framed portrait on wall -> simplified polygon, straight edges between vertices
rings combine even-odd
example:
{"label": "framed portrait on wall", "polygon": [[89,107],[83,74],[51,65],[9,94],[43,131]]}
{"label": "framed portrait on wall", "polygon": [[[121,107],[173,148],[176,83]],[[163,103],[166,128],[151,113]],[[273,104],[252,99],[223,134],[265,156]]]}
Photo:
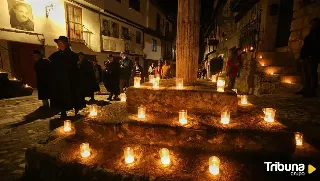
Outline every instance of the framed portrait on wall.
{"label": "framed portrait on wall", "polygon": [[106,36],[110,37],[111,36],[110,29],[110,21],[105,19],[103,19],[101,23],[102,23],[101,26],[101,30],[102,30],[101,34],[104,36]]}
{"label": "framed portrait on wall", "polygon": [[33,14],[31,5],[27,4],[23,1],[13,0],[7,0],[8,2],[8,6],[10,18],[10,22],[11,28],[28,31],[34,31]]}
{"label": "framed portrait on wall", "polygon": [[119,38],[119,24],[115,22],[111,21],[111,37],[115,38]]}

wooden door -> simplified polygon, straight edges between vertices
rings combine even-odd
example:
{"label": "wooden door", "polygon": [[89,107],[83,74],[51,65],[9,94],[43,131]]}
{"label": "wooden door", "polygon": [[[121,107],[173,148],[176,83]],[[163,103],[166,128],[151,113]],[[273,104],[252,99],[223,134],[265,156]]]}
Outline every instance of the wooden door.
{"label": "wooden door", "polygon": [[278,20],[278,25],[276,37],[276,41],[275,48],[287,46],[288,44],[289,38],[291,33],[290,28],[291,30],[291,23],[293,15],[293,4],[294,4],[293,0],[281,0],[280,2],[280,6]]}
{"label": "wooden door", "polygon": [[13,74],[25,84],[27,84],[31,86],[32,87],[36,88],[36,79],[34,70],[34,66],[36,62],[33,59],[31,54],[33,50],[38,49],[39,51],[41,47],[40,45],[23,43],[17,42],[8,42],[8,46],[11,52],[11,56],[12,68]]}

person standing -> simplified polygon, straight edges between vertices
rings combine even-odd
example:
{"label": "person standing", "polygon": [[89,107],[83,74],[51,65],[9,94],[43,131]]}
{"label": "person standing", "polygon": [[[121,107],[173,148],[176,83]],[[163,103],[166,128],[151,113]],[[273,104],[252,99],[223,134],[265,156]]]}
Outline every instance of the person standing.
{"label": "person standing", "polygon": [[148,74],[150,75],[154,75],[155,66],[154,63],[151,63],[151,64],[148,69]]}
{"label": "person standing", "polygon": [[85,107],[85,101],[80,88],[81,83],[79,70],[77,62],[78,62],[78,55],[71,50],[68,38],[64,36],[60,36],[58,39],[54,39],[58,47],[58,51],[53,53],[49,58],[51,62],[51,71],[52,75],[51,92],[52,90],[51,99],[51,107],[55,108],[61,111],[61,118],[67,116],[66,111],[73,109],[75,110],[75,114],[77,115],[79,110]]}
{"label": "person standing", "polygon": [[95,59],[91,62],[93,62],[93,67],[95,75],[96,84],[95,85],[95,92],[98,92],[98,94],[101,94],[100,89],[100,82],[102,82],[102,69],[100,65],[99,65],[97,60]]}
{"label": "person standing", "polygon": [[227,76],[229,76],[229,80],[228,89],[233,89],[235,82],[236,78],[239,74],[239,70],[241,65],[241,58],[242,50],[240,48],[236,48],[233,52],[232,50],[232,55],[230,56],[226,66]]}
{"label": "person standing", "polygon": [[169,68],[171,68],[168,62],[167,62],[165,59],[164,64],[162,67],[163,78],[165,79],[169,79],[171,74],[171,69]]}
{"label": "person standing", "polygon": [[94,93],[96,90],[96,81],[95,74],[94,70],[93,65],[90,61],[86,59],[84,54],[83,52],[79,52],[78,54],[79,58],[79,62],[78,63],[81,79],[82,92],[84,97],[89,97],[91,98],[90,101],[95,101],[94,94]]}
{"label": "person standing", "polygon": [[202,70],[202,79],[206,79],[205,78],[207,74],[207,68],[206,70],[205,65]]}
{"label": "person standing", "polygon": [[310,24],[311,24],[310,33],[305,37],[303,46],[302,46],[300,54],[300,59],[302,64],[303,76],[303,86],[302,90],[299,91],[295,94],[302,95],[305,97],[316,97],[317,95],[318,81],[318,75],[317,71],[318,65],[320,61],[320,19],[316,18],[312,20],[311,19]]}
{"label": "person standing", "polygon": [[161,78],[163,74],[163,71],[162,66],[160,60],[158,63],[158,66],[156,67],[154,73],[155,71],[155,76],[159,75],[160,77]]}
{"label": "person standing", "polygon": [[33,58],[36,62],[34,66],[34,68],[36,76],[36,82],[38,93],[38,99],[41,100],[42,100],[43,105],[39,108],[49,108],[50,91],[51,75],[51,64],[49,60],[48,59],[44,59],[42,53],[38,50],[34,50],[32,53]]}
{"label": "person standing", "polygon": [[112,55],[109,55],[108,60],[105,64],[105,68],[106,66],[104,73],[105,75],[104,84],[108,92],[110,93],[109,96],[108,100],[111,101],[112,101],[112,97],[114,96],[114,98],[113,100],[118,101],[121,99],[118,97],[120,94],[120,63],[117,61],[113,59]]}
{"label": "person standing", "polygon": [[121,94],[124,90],[124,89],[129,87],[129,82],[130,82],[132,67],[133,69],[132,61],[128,58],[126,53],[122,53],[119,55],[123,58],[120,61],[120,88]]}
{"label": "person standing", "polygon": [[140,77],[142,81],[143,79],[144,81],[143,77],[143,69],[141,65],[139,64],[139,60],[135,60],[133,68],[133,73],[132,71],[133,77]]}

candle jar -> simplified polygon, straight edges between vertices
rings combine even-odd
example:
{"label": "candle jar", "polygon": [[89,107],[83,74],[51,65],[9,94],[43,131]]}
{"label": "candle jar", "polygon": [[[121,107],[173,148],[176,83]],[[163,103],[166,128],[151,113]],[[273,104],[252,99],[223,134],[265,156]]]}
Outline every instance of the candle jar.
{"label": "candle jar", "polygon": [[65,120],[64,123],[64,128],[63,126],[64,132],[70,132],[72,128],[71,123],[71,121],[69,120]]}
{"label": "candle jar", "polygon": [[225,81],[223,77],[218,77],[217,84],[217,91],[220,92],[224,92],[225,85]]}
{"label": "candle jar", "polygon": [[177,78],[176,81],[176,85],[177,89],[183,89],[183,78]]}
{"label": "candle jar", "polygon": [[98,113],[97,112],[97,106],[95,105],[91,105],[89,108],[90,113],[89,114],[90,117],[96,117]]}
{"label": "candle jar", "polygon": [[134,162],[134,155],[133,151],[131,147],[127,147],[124,149],[124,153],[125,161],[127,164],[130,164]]}
{"label": "candle jar", "polygon": [[272,108],[265,108],[261,110],[265,113],[263,114],[265,114],[264,119],[266,122],[274,122],[275,118],[275,116],[276,110]]}
{"label": "candle jar", "polygon": [[211,80],[212,78],[212,82],[216,83],[217,81],[217,74],[214,75],[213,74]]}
{"label": "candle jar", "polygon": [[143,119],[146,117],[146,107],[142,105],[138,107],[138,118]]}
{"label": "candle jar", "polygon": [[248,99],[247,101],[248,96],[246,95],[242,95],[240,96],[241,100],[241,102],[240,100],[241,105],[247,105],[248,103]]}
{"label": "candle jar", "polygon": [[119,97],[120,97],[121,102],[125,102],[126,100],[126,94],[125,93],[121,93]]}
{"label": "candle jar", "polygon": [[140,86],[141,77],[134,77],[134,87],[139,88]]}
{"label": "candle jar", "polygon": [[180,124],[184,125],[187,124],[187,111],[186,110],[183,110],[179,111],[179,120]]}
{"label": "candle jar", "polygon": [[296,146],[302,146],[303,144],[303,134],[299,132],[295,132],[294,135],[295,133],[295,138]]}
{"label": "candle jar", "polygon": [[153,83],[155,78],[154,79],[154,75],[149,75],[149,83]]}
{"label": "candle jar", "polygon": [[223,111],[221,114],[221,123],[224,124],[229,124],[230,120],[230,111]]}
{"label": "candle jar", "polygon": [[82,143],[80,146],[80,152],[82,157],[85,158],[89,157],[91,154],[91,150],[89,144],[90,143]]}
{"label": "candle jar", "polygon": [[161,163],[165,166],[169,165],[171,161],[170,158],[170,154],[168,149],[166,148],[162,148],[159,152],[161,160]]}
{"label": "candle jar", "polygon": [[214,175],[218,175],[220,171],[220,159],[218,157],[214,156],[213,156],[209,158],[209,172]]}
{"label": "candle jar", "polygon": [[153,89],[158,89],[159,87],[160,79],[154,79],[153,85]]}

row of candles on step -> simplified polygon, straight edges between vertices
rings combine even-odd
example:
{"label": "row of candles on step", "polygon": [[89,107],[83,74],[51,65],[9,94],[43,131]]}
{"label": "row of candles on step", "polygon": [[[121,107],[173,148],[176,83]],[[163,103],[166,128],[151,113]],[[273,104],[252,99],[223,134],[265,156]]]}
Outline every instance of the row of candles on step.
{"label": "row of candles on step", "polygon": [[[158,89],[160,86],[160,75],[158,74],[157,73],[156,77],[153,75],[149,75],[149,83],[152,83],[153,85],[153,89]],[[176,88],[179,89],[183,89],[184,85],[183,87],[183,78],[176,78]],[[141,78],[139,77],[134,77],[134,86],[135,88],[139,88],[141,84]]]}

